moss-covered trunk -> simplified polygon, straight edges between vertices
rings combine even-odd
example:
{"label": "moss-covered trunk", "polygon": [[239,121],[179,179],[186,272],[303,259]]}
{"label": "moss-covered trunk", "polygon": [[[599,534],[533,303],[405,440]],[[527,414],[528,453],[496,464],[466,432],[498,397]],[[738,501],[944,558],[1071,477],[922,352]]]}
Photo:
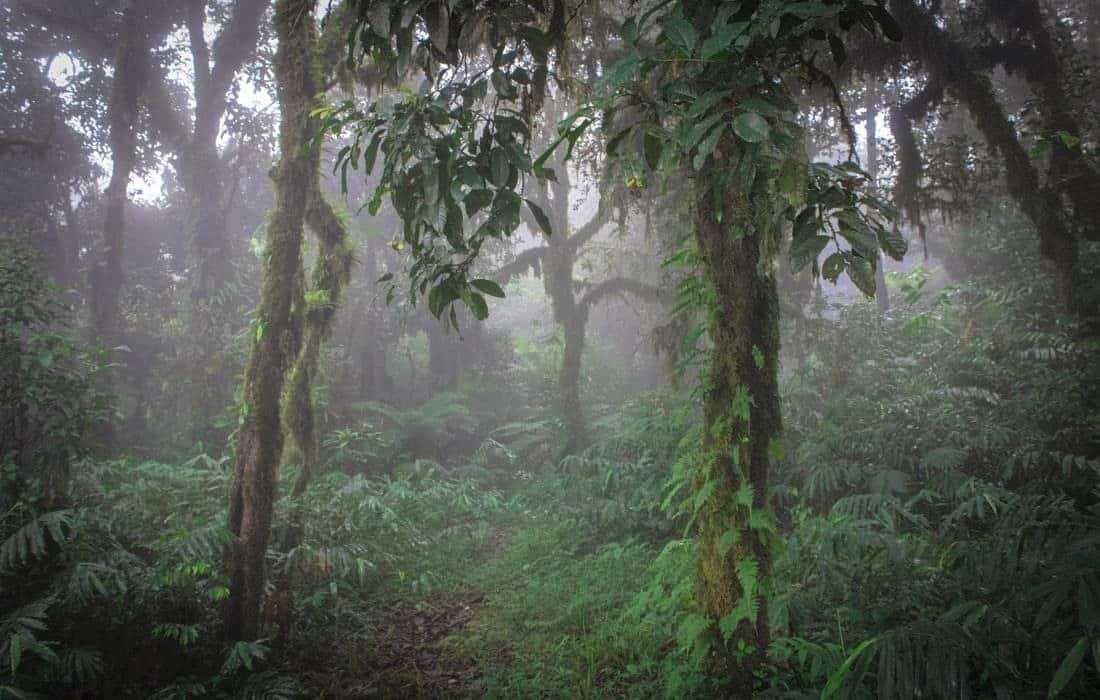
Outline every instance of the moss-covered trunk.
{"label": "moss-covered trunk", "polygon": [[[343,290],[349,279],[354,257],[345,224],[321,192],[319,176],[319,150],[312,150],[309,155],[311,167],[307,198],[306,221],[318,241],[318,255],[309,285],[312,301],[305,304],[305,339],[292,371],[287,399],[286,423],[302,457],[301,469],[292,489],[292,499],[301,496],[319,467],[319,449],[312,389],[318,369],[322,344],[330,333]],[[300,513],[296,513],[293,537],[288,545],[295,546],[300,539]],[[319,84],[318,76],[311,83]]]}
{"label": "moss-covered trunk", "polygon": [[699,554],[695,593],[700,609],[712,623],[709,630],[711,675],[728,683],[722,691],[730,697],[752,697],[753,672],[763,659],[770,639],[764,582],[770,568],[768,482],[770,452],[781,430],[777,375],[779,346],[779,303],[774,273],[760,237],[746,234],[739,237],[732,232],[753,230],[753,217],[747,198],[730,184],[722,194],[723,217],[717,217],[710,186],[700,181],[697,202],[696,238],[718,298],[708,327],[713,346],[710,369],[705,380],[704,410],[705,430],[702,457],[693,485],[698,504]]}
{"label": "moss-covered trunk", "polygon": [[301,149],[312,134],[308,108],[315,91],[310,51],[315,32],[312,14],[315,0],[281,0],[276,4],[274,21],[278,42],[274,66],[281,117],[279,140],[281,159],[273,174],[276,202],[267,227],[263,282],[252,350],[245,376],[244,407],[230,497],[229,528],[235,538],[227,553],[231,594],[225,609],[225,635],[230,639],[252,639],[258,637],[258,616],[263,597],[264,563],[269,537],[279,462],[283,445],[280,405],[286,371],[297,356],[301,329],[294,329],[295,279],[302,267],[302,238],[311,180],[316,174],[315,160]]}
{"label": "moss-covered trunk", "polygon": [[553,234],[545,240],[547,248],[542,263],[544,275],[544,288],[550,300],[555,323],[562,329],[563,350],[558,379],[558,405],[566,430],[566,440],[562,454],[575,454],[588,444],[588,433],[581,399],[580,382],[588,312],[578,301],[574,285],[574,269],[579,246],[583,243],[578,240],[581,234],[571,229],[569,218],[569,201],[571,186],[567,163],[560,161],[554,165],[559,178],[540,192],[539,202],[550,219]]}

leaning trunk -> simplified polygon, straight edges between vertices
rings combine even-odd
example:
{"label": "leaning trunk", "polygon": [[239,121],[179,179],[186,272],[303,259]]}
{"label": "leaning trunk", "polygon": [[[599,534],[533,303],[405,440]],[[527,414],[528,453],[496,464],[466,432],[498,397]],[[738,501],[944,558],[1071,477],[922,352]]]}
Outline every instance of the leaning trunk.
{"label": "leaning trunk", "polygon": [[932,79],[943,85],[967,108],[986,141],[1002,158],[1008,192],[1038,231],[1040,254],[1052,263],[1056,273],[1059,300],[1066,309],[1072,311],[1076,309],[1075,291],[1077,283],[1078,240],[1065,221],[1057,192],[1041,186],[1038,172],[1030,157],[1019,141],[1016,126],[1011,122],[998,101],[989,79],[973,70],[968,52],[940,28],[930,14],[913,0],[891,0],[890,11],[906,29],[904,40],[907,50],[922,63]]}
{"label": "leaning trunk", "polygon": [[732,697],[752,697],[754,670],[762,663],[770,639],[764,583],[770,569],[768,483],[769,456],[781,429],[777,376],[779,306],[775,277],[759,236],[733,237],[730,224],[739,223],[743,231],[753,230],[749,200],[730,184],[722,194],[724,216],[719,223],[709,186],[700,182],[695,235],[718,299],[710,317],[711,364],[705,387],[704,406],[705,433],[701,461],[693,483],[698,505],[699,555],[695,589],[697,603],[711,623],[707,633],[710,646],[709,664],[712,675],[728,684],[722,691]]}
{"label": "leaning trunk", "polygon": [[283,445],[280,404],[286,371],[296,356],[301,330],[294,327],[295,278],[302,266],[303,225],[314,162],[302,151],[312,132],[307,109],[316,89],[310,69],[310,49],[315,31],[312,18],[314,0],[279,0],[275,10],[275,27],[279,42],[274,67],[281,112],[280,139],[281,160],[273,175],[276,194],[275,206],[268,224],[263,286],[244,389],[244,416],[241,424],[230,501],[229,528],[235,539],[227,554],[231,593],[225,612],[225,633],[229,639],[255,639],[259,632],[259,614],[264,588],[264,561],[269,538],[278,467]]}

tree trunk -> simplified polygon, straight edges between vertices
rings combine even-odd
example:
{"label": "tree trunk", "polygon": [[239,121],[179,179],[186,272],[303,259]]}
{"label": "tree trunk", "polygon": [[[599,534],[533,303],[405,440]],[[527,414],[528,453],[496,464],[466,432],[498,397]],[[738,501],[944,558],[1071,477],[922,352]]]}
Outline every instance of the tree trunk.
{"label": "tree trunk", "polygon": [[[695,591],[697,602],[710,621],[711,675],[728,683],[722,690],[728,697],[752,697],[754,671],[763,661],[770,640],[764,582],[771,567],[766,523],[771,523],[767,494],[770,452],[782,429],[778,392],[779,306],[773,263],[763,258],[761,237],[747,234],[736,239],[729,230],[734,222],[750,232],[754,223],[748,199],[731,184],[722,194],[724,219],[719,223],[709,185],[701,179],[698,185],[696,236],[709,277],[718,295],[708,329],[713,344],[710,370],[705,383],[704,408],[705,431],[701,463],[694,477],[694,492],[702,501],[698,510],[699,554]],[[731,162],[727,157],[719,157],[717,162]],[[720,146],[728,153],[728,143]]]}
{"label": "tree trunk", "polygon": [[564,454],[573,454],[583,449],[588,443],[588,433],[580,393],[580,381],[582,365],[582,358],[585,342],[587,315],[582,309],[574,308],[572,315],[561,320],[564,338],[563,352],[558,381],[560,405],[567,433]]}
{"label": "tree trunk", "polygon": [[278,43],[274,66],[281,117],[279,140],[281,159],[273,173],[276,201],[268,226],[264,277],[252,350],[244,381],[244,409],[230,498],[229,529],[236,538],[227,552],[231,594],[225,609],[225,635],[232,640],[255,639],[259,633],[259,613],[264,591],[264,562],[269,538],[278,467],[283,445],[280,403],[286,372],[296,356],[302,338],[293,321],[297,274],[301,272],[304,219],[309,200],[310,178],[316,176],[315,160],[302,150],[314,131],[307,109],[318,89],[311,68],[311,49],[315,34],[312,12],[316,0],[278,0],[274,20]]}
{"label": "tree trunk", "polygon": [[[364,319],[367,329],[362,345],[359,388],[360,399],[379,401],[388,397],[392,387],[392,381],[387,374],[386,359],[386,351],[379,330],[385,325],[382,314],[377,307],[379,302],[373,299],[365,310]],[[377,249],[380,241],[370,237],[367,241],[367,249],[363,265],[363,274],[372,288],[377,289],[375,282],[379,276],[378,255]]]}
{"label": "tree trunk", "polygon": [[146,29],[140,1],[131,0],[124,11],[114,63],[114,77],[108,104],[109,139],[112,161],[112,172],[105,196],[103,238],[97,260],[91,271],[91,304],[93,331],[98,342],[109,345],[117,344],[120,329],[119,308],[123,276],[122,260],[128,185],[134,165],[137,139],[138,102],[146,79]]}
{"label": "tree trunk", "polygon": [[[877,129],[877,120],[878,116],[877,101],[879,96],[877,79],[868,77],[865,95],[865,130],[866,140],[867,172],[871,182],[871,189],[877,194],[878,158]],[[886,285],[884,264],[885,260],[880,250],[876,250],[875,279],[875,299],[880,314],[886,314],[890,307],[889,291]]]}
{"label": "tree trunk", "polygon": [[222,164],[213,141],[203,144],[195,143],[189,167],[190,176],[185,179],[190,196],[190,229],[199,278],[193,282],[189,312],[189,343],[192,348],[191,367],[191,436],[194,441],[212,442],[211,419],[221,411],[229,397],[226,389],[232,385],[225,349],[232,335],[231,305],[227,285],[231,280],[232,258],[227,239],[227,214],[224,201]]}
{"label": "tree trunk", "polygon": [[241,0],[234,4],[233,13],[224,23],[211,51],[205,40],[206,0],[196,0],[188,6],[188,26],[193,67],[195,104],[192,135],[178,146],[181,181],[190,198],[188,229],[198,274],[192,284],[189,330],[190,334],[192,387],[191,398],[191,432],[193,440],[211,441],[217,437],[211,431],[210,419],[224,408],[230,396],[232,368],[228,366],[225,350],[234,331],[234,312],[228,287],[233,281],[232,247],[228,231],[228,203],[225,191],[229,175],[226,163],[219,154],[217,143],[229,91],[246,60],[255,53],[261,19],[270,0]]}

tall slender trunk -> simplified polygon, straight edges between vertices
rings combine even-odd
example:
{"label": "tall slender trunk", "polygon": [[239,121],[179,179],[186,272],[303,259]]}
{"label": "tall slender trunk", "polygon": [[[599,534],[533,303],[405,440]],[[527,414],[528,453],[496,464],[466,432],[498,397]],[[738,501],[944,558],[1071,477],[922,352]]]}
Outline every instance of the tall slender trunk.
{"label": "tall slender trunk", "polygon": [[[392,380],[388,377],[386,365],[386,354],[381,335],[377,332],[371,332],[372,328],[376,331],[382,328],[384,321],[377,307],[378,302],[374,300],[366,307],[363,320],[368,329],[363,339],[360,364],[359,391],[360,399],[381,400],[387,396],[392,387]],[[370,237],[367,241],[367,249],[363,264],[363,274],[368,283],[376,287],[375,280],[379,277],[378,248],[380,241]],[[354,346],[349,342],[349,348]]]}
{"label": "tall slender trunk", "polygon": [[270,0],[238,0],[212,46],[208,48],[205,36],[207,0],[194,0],[188,4],[187,24],[193,65],[195,106],[192,133],[179,144],[179,167],[182,183],[190,199],[188,229],[197,273],[192,283],[189,325],[189,363],[192,378],[190,431],[193,440],[211,441],[219,436],[211,428],[211,418],[222,410],[229,401],[232,373],[225,347],[231,343],[237,315],[233,306],[231,285],[234,279],[233,252],[228,229],[229,198],[225,195],[231,172],[219,152],[218,138],[234,78],[255,50],[261,19]]}
{"label": "tall slender trunk", "polygon": [[311,48],[316,34],[312,14],[316,0],[278,0],[274,21],[278,42],[274,67],[281,117],[279,138],[281,158],[273,173],[276,201],[268,226],[264,276],[254,338],[244,384],[244,415],[239,430],[238,449],[230,495],[229,528],[235,538],[227,554],[231,594],[225,609],[225,634],[230,640],[253,639],[259,634],[259,613],[264,591],[264,562],[269,538],[278,467],[283,445],[280,404],[286,373],[298,353],[301,328],[294,328],[295,280],[301,271],[304,221],[309,200],[310,178],[316,176],[315,159],[302,150],[314,131],[307,109],[318,88],[313,76]]}
{"label": "tall slender trunk", "polygon": [[191,440],[209,442],[215,437],[211,430],[211,419],[221,411],[228,399],[227,387],[231,386],[226,347],[231,341],[233,320],[230,316],[232,310],[227,286],[231,280],[232,258],[227,235],[227,212],[225,207],[223,167],[212,136],[206,143],[195,143],[189,158],[187,185],[190,196],[190,220],[188,224],[199,274],[192,285],[189,324],[189,343],[191,347]]}
{"label": "tall slender trunk", "polygon": [[123,280],[122,254],[123,255],[128,184],[135,164],[139,97],[143,91],[146,74],[147,37],[141,1],[131,0],[124,11],[113,68],[114,76],[108,103],[109,138],[112,161],[112,172],[105,196],[103,240],[90,276],[93,332],[100,343],[113,344],[118,343],[120,328],[120,297]]}
{"label": "tall slender trunk", "polygon": [[580,382],[588,316],[587,309],[578,303],[574,285],[574,268],[577,252],[575,240],[576,232],[571,230],[569,218],[569,200],[571,185],[567,164],[562,161],[554,166],[559,178],[543,192],[542,205],[550,219],[553,233],[546,242],[548,248],[543,261],[544,287],[550,299],[554,319],[563,332],[563,352],[558,378],[558,406],[566,428],[566,439],[562,454],[574,454],[588,445],[588,432],[581,397]]}
{"label": "tall slender trunk", "polygon": [[[877,127],[879,90],[877,79],[872,77],[867,80],[865,96],[865,105],[866,167],[872,188],[877,194],[878,160]],[[885,259],[880,251],[876,251],[875,280],[875,298],[878,309],[881,314],[888,313],[890,306],[889,292],[886,285],[885,274]]]}
{"label": "tall slender trunk", "polygon": [[[709,332],[713,344],[710,370],[705,380],[703,459],[693,484],[698,499],[699,555],[695,589],[696,600],[712,624],[711,673],[728,684],[722,691],[730,697],[752,697],[755,669],[763,662],[769,642],[767,603],[764,586],[771,562],[767,534],[760,522],[770,522],[768,495],[769,460],[774,441],[782,432],[778,390],[779,306],[773,263],[763,258],[764,241],[750,234],[735,238],[730,232],[733,223],[752,231],[753,216],[748,198],[729,183],[722,195],[724,218],[719,222],[709,184],[701,179],[697,199],[696,239],[718,298],[710,320]],[[729,143],[720,145],[720,152],[729,155]],[[733,162],[724,155],[717,162]]]}

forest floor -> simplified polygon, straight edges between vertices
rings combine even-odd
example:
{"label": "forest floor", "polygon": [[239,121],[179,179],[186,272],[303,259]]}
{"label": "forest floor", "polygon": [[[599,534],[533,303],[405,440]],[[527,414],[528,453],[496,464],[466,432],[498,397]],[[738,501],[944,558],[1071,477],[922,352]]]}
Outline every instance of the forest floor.
{"label": "forest floor", "polygon": [[[384,621],[378,628],[379,635],[373,655],[378,665],[377,688],[380,695],[391,697],[458,697],[476,694],[480,685],[481,671],[476,661],[462,651],[488,599],[485,592],[472,588],[468,590],[440,591],[416,603],[404,603],[387,612]],[[475,566],[468,573],[494,561],[511,543],[511,529],[498,524],[470,563]]]}
{"label": "forest floor", "polygon": [[577,532],[577,521],[511,504],[495,514],[487,514],[479,538],[442,538],[419,555],[428,563],[444,556],[459,564],[438,586],[412,595],[380,592],[344,621],[344,625],[362,624],[357,643],[349,643],[346,635],[333,635],[333,647],[310,653],[317,663],[307,678],[312,691],[322,697],[604,697],[610,688],[639,681],[622,629],[622,613],[656,554],[652,547],[635,543],[598,545],[590,535]]}

